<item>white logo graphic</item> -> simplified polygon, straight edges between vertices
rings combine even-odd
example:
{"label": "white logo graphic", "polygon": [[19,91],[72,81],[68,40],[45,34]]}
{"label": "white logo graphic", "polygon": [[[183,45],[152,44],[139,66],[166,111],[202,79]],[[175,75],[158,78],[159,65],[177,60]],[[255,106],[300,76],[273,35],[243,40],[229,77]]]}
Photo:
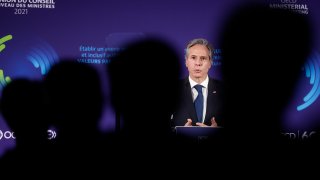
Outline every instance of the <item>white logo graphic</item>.
{"label": "white logo graphic", "polygon": [[[16,139],[15,135],[14,137],[14,132],[12,131],[4,131],[4,133],[1,129],[0,132],[0,140],[5,139]],[[48,135],[48,139],[51,140],[51,139],[55,139],[57,135],[56,131],[50,129],[48,130],[47,131]]]}
{"label": "white logo graphic", "polygon": [[2,138],[7,139],[15,139],[14,132],[9,131],[5,131],[4,134],[0,129],[0,141]]}
{"label": "white logo graphic", "polygon": [[48,132],[48,138],[49,140],[54,139],[55,139],[57,135],[55,131],[50,129],[46,131]]}

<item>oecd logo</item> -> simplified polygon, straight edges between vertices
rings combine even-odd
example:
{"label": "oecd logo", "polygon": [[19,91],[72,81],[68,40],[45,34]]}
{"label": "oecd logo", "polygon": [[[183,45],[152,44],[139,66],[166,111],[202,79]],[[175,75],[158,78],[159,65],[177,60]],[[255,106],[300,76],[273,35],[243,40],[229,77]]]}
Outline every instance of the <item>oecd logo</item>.
{"label": "oecd logo", "polygon": [[55,139],[57,135],[56,131],[49,129],[48,131],[47,129],[48,136],[49,141],[50,140]]}
{"label": "oecd logo", "polygon": [[4,131],[4,133],[1,129],[0,132],[0,140],[5,139],[15,139],[14,132],[8,131]]}
{"label": "oecd logo", "polygon": [[[16,138],[13,131],[4,131],[0,130],[0,140],[5,139],[16,139]],[[55,130],[48,129],[47,131],[48,139],[49,140],[55,139],[57,136],[57,134]]]}
{"label": "oecd logo", "polygon": [[320,56],[318,53],[314,53],[308,60],[304,67],[305,75],[308,79],[309,77],[309,82],[312,87],[311,89],[303,99],[304,103],[298,106],[297,107],[297,111],[301,111],[307,108],[311,105],[316,101],[320,94]]}

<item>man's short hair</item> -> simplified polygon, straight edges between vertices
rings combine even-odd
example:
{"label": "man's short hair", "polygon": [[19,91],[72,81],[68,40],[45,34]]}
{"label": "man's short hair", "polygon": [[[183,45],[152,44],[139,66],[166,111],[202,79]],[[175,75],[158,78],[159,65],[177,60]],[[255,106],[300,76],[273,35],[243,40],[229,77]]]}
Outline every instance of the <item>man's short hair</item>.
{"label": "man's short hair", "polygon": [[186,49],[185,58],[187,59],[189,52],[188,53],[189,49],[189,48],[193,47],[195,45],[202,45],[206,46],[209,52],[209,58],[211,62],[213,60],[212,55],[213,57],[213,51],[214,49],[212,45],[205,39],[201,38],[196,38],[198,39],[194,39],[190,41],[189,42]]}

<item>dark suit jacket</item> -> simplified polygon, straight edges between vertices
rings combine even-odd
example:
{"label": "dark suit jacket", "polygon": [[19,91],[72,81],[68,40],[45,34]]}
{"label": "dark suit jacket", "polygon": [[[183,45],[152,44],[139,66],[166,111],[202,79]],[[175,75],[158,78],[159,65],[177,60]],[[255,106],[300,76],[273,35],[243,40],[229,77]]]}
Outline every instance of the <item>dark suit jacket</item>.
{"label": "dark suit jacket", "polygon": [[[186,123],[188,118],[192,119],[194,126],[197,121],[196,111],[193,103],[191,86],[190,85],[188,78],[185,79],[180,82],[180,96],[177,109],[174,113],[172,121],[174,126],[182,126]],[[211,125],[211,118],[214,116],[218,126],[223,126],[223,91],[222,82],[211,78],[209,78],[208,89],[207,103],[206,112],[204,123],[207,125]]]}

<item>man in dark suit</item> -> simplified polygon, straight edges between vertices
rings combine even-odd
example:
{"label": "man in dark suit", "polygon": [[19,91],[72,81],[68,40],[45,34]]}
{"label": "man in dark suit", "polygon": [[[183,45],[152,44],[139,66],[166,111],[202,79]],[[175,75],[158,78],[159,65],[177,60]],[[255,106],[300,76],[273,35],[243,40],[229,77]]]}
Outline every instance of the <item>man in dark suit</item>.
{"label": "man in dark suit", "polygon": [[212,127],[222,126],[222,113],[222,95],[223,91],[221,82],[217,80],[213,79],[208,76],[208,72],[212,65],[212,55],[213,49],[206,39],[194,39],[189,42],[187,46],[185,58],[185,63],[189,73],[189,76],[183,80],[182,80],[180,85],[181,91],[179,103],[177,110],[172,117],[174,126],[214,126]]}

